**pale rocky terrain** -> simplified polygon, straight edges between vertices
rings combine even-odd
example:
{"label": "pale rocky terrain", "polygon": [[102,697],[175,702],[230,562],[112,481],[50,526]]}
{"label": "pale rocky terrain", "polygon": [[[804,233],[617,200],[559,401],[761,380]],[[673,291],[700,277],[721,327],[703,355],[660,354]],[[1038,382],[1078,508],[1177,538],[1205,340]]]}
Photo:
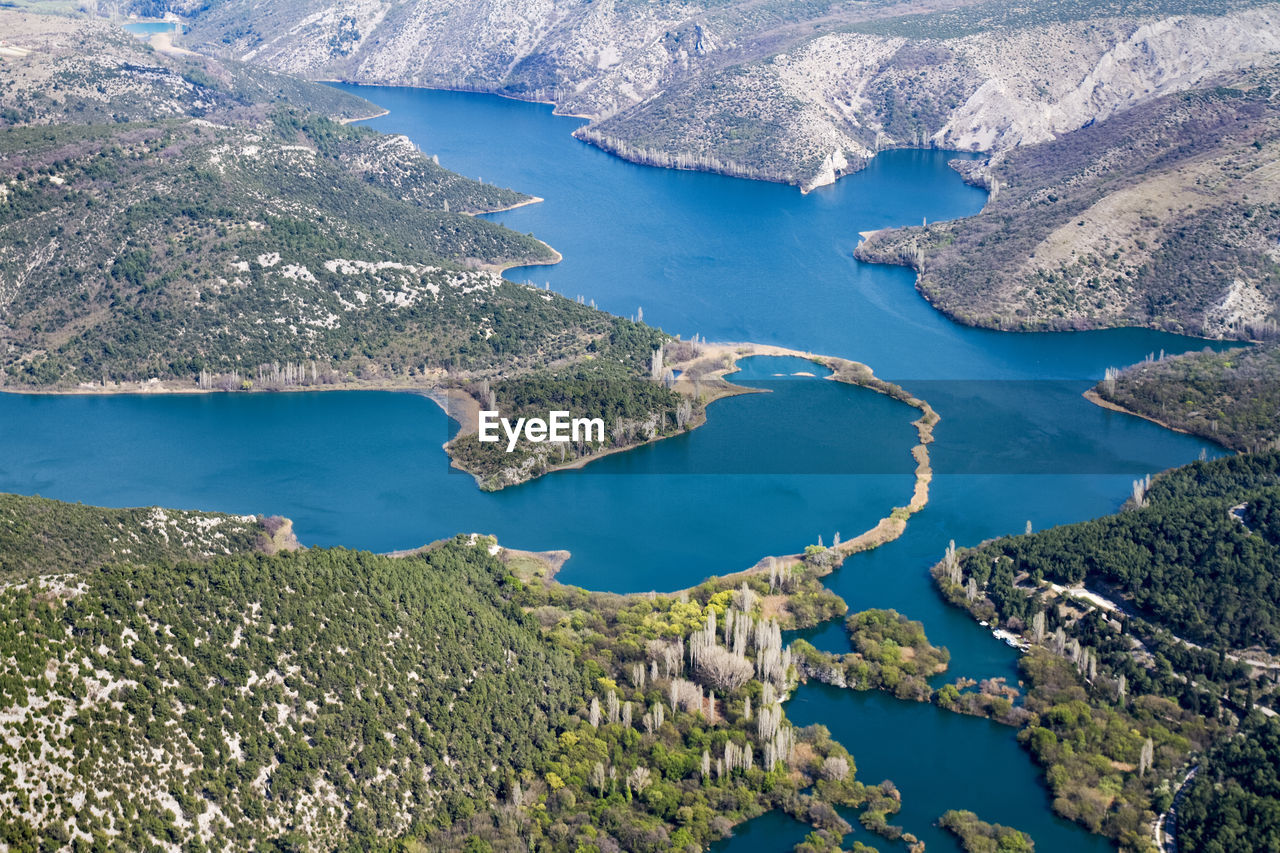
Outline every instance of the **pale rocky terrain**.
{"label": "pale rocky terrain", "polygon": [[1273,339],[1280,329],[1280,276],[1276,264],[1280,219],[1280,110],[1275,94],[1280,76],[1272,69],[1216,78],[1213,86],[1164,96],[1085,129],[962,165],[966,179],[994,190],[983,212],[973,218],[875,233],[856,252],[865,260],[907,264],[917,270],[919,290],[937,307],[961,322],[1008,330],[1067,329],[1141,325],[1213,338]]}
{"label": "pale rocky terrain", "polygon": [[376,108],[362,99],[275,73],[265,68],[192,55],[163,54],[109,21],[0,10],[0,127],[19,124],[106,123],[206,115],[256,102],[284,99],[337,119],[348,119],[370,114]]}
{"label": "pale rocky terrain", "polygon": [[[1153,98],[1195,87],[1221,74],[1275,64],[1280,58],[1280,7],[1268,6],[1220,16],[1174,16],[1151,19],[1113,18],[980,33],[949,39],[912,39],[856,33],[828,34],[766,60],[690,81],[670,95],[660,94],[581,133],[584,138],[605,137],[638,149],[670,153],[676,145],[688,159],[731,151],[730,161],[756,164],[762,176],[800,184],[805,190],[829,183],[886,147],[913,146],[993,152],[1054,139]],[[734,119],[758,109],[765,132],[744,143]]]}
{"label": "pale rocky terrain", "polygon": [[795,183],[807,189],[829,183],[886,147],[924,145],[971,150],[998,150],[1051,139],[1162,95],[1192,87],[1223,73],[1275,63],[1280,45],[1280,7],[1274,4],[1226,3],[1112,6],[1087,1],[1063,11],[1054,4],[1016,8],[999,3],[705,3],[553,2],[546,0],[450,0],[444,3],[307,0],[268,4],[224,0],[196,13],[191,41],[204,49],[311,77],[335,77],[359,82],[474,89],[555,102],[560,111],[593,118],[581,137],[631,159],[674,167],[707,169]]}

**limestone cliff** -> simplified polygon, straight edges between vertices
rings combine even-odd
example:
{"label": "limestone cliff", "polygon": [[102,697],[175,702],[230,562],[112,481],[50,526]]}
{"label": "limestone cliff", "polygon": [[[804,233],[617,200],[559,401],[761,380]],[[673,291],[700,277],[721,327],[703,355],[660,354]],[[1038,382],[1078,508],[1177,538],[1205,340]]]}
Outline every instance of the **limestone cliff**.
{"label": "limestone cliff", "polygon": [[[268,4],[239,0],[211,0],[196,13],[191,41],[203,48],[300,74],[365,82],[473,89],[554,102],[562,112],[587,115],[595,122],[580,135],[628,158],[677,167],[707,169],[789,182],[807,189],[831,182],[886,147],[924,145],[971,150],[999,150],[1046,141],[1160,96],[1194,87],[1223,73],[1275,64],[1280,47],[1280,6],[1240,0],[1044,3],[1027,7],[997,2],[782,2],[778,0],[654,4],[611,0],[354,0],[293,0]],[[184,12],[182,3],[158,5]]]}

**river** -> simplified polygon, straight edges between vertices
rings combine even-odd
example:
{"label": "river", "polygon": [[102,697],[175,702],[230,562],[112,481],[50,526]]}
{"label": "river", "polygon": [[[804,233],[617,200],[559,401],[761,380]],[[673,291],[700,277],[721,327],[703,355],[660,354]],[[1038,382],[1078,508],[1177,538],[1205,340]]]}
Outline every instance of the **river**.
{"label": "river", "polygon": [[[853,558],[827,581],[855,609],[890,606],[924,622],[931,640],[952,650],[950,678],[1016,674],[1016,654],[936,596],[926,573],[951,538],[968,545],[987,537],[1094,517],[1118,508],[1134,478],[1220,450],[1141,420],[1094,407],[1079,396],[1107,367],[1201,347],[1205,342],[1142,330],[1016,335],[964,328],[948,321],[918,297],[909,270],[862,264],[851,257],[862,230],[973,214],[986,196],[961,182],[940,151],[886,151],[865,170],[804,197],[793,187],[631,165],[571,138],[579,119],[552,116],[550,107],[470,94],[355,86],[347,87],[391,111],[369,125],[408,136],[447,168],[541,196],[545,201],[490,217],[522,232],[530,232],[564,253],[561,265],[509,270],[508,278],[536,283],[687,336],[776,344],[855,359],[929,400],[943,418],[935,433],[932,499],[897,542]],[[471,530],[495,534],[511,548],[571,550],[560,579],[592,588],[621,591],[678,588],[832,536],[854,536],[911,496],[915,411],[882,395],[820,379],[823,370],[794,359],[746,360],[738,380],[770,392],[715,402],[707,425],[688,434],[492,495],[479,492],[470,477],[450,470],[440,446],[455,428],[433,403],[418,395],[374,392],[186,396],[54,397],[0,395],[0,490],[106,505],[150,504],[291,516],[304,543],[392,550]],[[852,751],[864,782],[892,778],[904,794],[903,824],[937,851],[958,848],[931,824],[947,808],[964,808],[1031,833],[1040,852],[1108,849],[1107,842],[1053,816],[1039,774],[1009,728],[888,697],[808,685],[786,707],[796,723],[823,722]],[[774,817],[755,824],[717,850],[785,850],[797,841],[797,825]],[[823,648],[848,647],[841,631],[827,625],[812,634]]]}

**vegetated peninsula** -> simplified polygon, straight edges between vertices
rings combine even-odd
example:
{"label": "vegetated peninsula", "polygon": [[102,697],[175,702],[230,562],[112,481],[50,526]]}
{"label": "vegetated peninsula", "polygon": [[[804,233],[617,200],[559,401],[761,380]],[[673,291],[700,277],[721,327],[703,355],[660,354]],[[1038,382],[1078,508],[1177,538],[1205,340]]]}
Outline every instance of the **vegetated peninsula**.
{"label": "vegetated peninsula", "polygon": [[972,218],[876,233],[857,249],[860,259],[906,264],[918,270],[918,289],[934,305],[959,322],[1004,330],[1059,330],[1122,326],[1145,326],[1213,338],[1251,339],[1275,337],[1280,319],[1280,289],[1274,239],[1280,211],[1280,182],[1273,164],[1280,153],[1280,104],[1276,102],[1277,71],[1268,69],[1217,79],[1214,86],[1168,95],[1052,141],[1018,149],[983,163],[957,163],[968,179],[993,191],[984,211]]}
{"label": "vegetated peninsula", "polygon": [[[679,594],[614,595],[561,586],[541,556],[505,550],[489,537],[462,536],[395,557],[332,548],[296,550],[282,520],[153,509],[111,510],[3,495],[0,517],[0,712],[18,718],[0,749],[0,841],[16,852],[85,844],[136,849],[162,845],[224,850],[278,848],[434,850],[497,849],[658,851],[700,849],[745,819],[778,807],[815,827],[798,851],[834,851],[851,828],[834,806],[859,810],[861,823],[892,838],[915,839],[887,821],[901,804],[893,784],[857,781],[853,758],[819,726],[795,728],[781,706],[798,676],[775,614],[787,612],[794,628],[815,624],[838,602],[806,565],[731,580],[714,579]],[[875,629],[887,667],[893,622],[875,612],[856,619],[861,634]],[[67,542],[86,542],[67,561]]]}
{"label": "vegetated peninsula", "polygon": [[[648,379],[653,355],[668,337],[657,330],[502,278],[497,272],[508,265],[555,262],[559,255],[540,241],[471,215],[530,201],[527,195],[469,180],[444,169],[406,140],[335,121],[376,112],[375,106],[332,89],[235,63],[184,53],[160,52],[105,22],[1,11],[6,38],[0,101],[0,388],[47,391],[229,390],[359,387],[445,388],[494,380],[499,407],[539,401],[566,375],[586,386],[630,389],[647,379],[633,419],[675,423],[676,395]],[[611,414],[599,396],[580,399],[582,416]]]}
{"label": "vegetated peninsula", "polygon": [[676,4],[570,2],[552,5],[515,0],[343,4],[328,0],[292,0],[268,4],[237,0],[137,0],[131,8],[142,13],[178,12],[193,27],[187,42],[209,51],[306,76],[371,83],[471,89],[554,102],[560,111],[593,119],[579,136],[631,160],[790,182],[809,190],[857,168],[884,148],[922,146],[996,151],[1048,140],[1163,95],[1202,85],[1218,74],[1252,67],[1280,47],[1275,4],[1237,0],[1115,2],[1100,0],[1016,3],[1011,0],[965,0],[944,4],[861,0],[692,2]]}
{"label": "vegetated peninsula", "polygon": [[[1020,666],[1030,689],[1025,706],[1032,714],[1019,738],[1045,769],[1057,812],[1119,841],[1125,850],[1151,849],[1155,832],[1175,835],[1179,849],[1267,850],[1280,826],[1274,804],[1277,792],[1262,780],[1231,783],[1236,772],[1246,781],[1248,761],[1266,762],[1274,752],[1274,720],[1280,701],[1274,677],[1280,664],[1280,454],[1273,451],[1198,462],[1134,484],[1134,497],[1118,515],[989,542],[975,548],[949,552],[933,572],[946,599],[1016,637],[1027,649]],[[1205,751],[1210,755],[1207,781],[1192,783],[1196,806],[1186,812],[1187,842],[1182,839],[1184,812],[1180,804],[1175,822],[1169,810]],[[1257,809],[1246,831],[1232,813],[1245,806]],[[1234,768],[1223,763],[1226,754],[1242,757]]]}
{"label": "vegetated peninsula", "polygon": [[1213,440],[1232,449],[1245,452],[1280,448],[1280,345],[1275,342],[1221,352],[1208,351],[1156,358],[1124,369],[1110,371],[1090,393],[1092,399],[1150,419],[1167,426]]}
{"label": "vegetated peninsula", "polygon": [[983,821],[972,811],[952,810],[943,814],[939,820],[939,825],[948,830],[958,838],[965,853],[1032,853],[1035,845],[1030,836],[1013,828]]}

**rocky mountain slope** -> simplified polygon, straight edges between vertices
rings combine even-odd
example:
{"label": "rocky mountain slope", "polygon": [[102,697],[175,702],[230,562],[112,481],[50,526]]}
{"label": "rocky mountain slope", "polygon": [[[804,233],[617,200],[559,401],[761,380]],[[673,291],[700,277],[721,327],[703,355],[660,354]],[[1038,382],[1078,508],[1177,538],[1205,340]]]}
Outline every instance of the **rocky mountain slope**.
{"label": "rocky mountain slope", "polygon": [[1,9],[4,37],[0,44],[0,127],[21,124],[86,124],[149,120],[182,116],[195,117],[245,106],[283,101],[339,121],[374,114],[378,109],[361,98],[254,65],[176,52],[160,53],[108,21],[21,12]]}
{"label": "rocky mountain slope", "polygon": [[858,248],[859,258],[911,265],[919,271],[918,288],[934,305],[962,322],[1002,329],[1072,329],[1128,325],[1148,326],[1210,337],[1274,338],[1280,318],[1280,278],[1276,250],[1280,226],[1280,104],[1276,97],[1280,75],[1268,70],[1250,72],[1214,87],[1168,95],[1058,139],[961,166],[971,180],[995,190],[983,213],[969,219],[878,233]]}
{"label": "rocky mountain slope", "polygon": [[1278,6],[1239,1],[1111,3],[1092,0],[1021,5],[1010,3],[717,2],[662,4],[493,0],[439,4],[305,0],[268,4],[218,0],[195,9],[194,42],[206,49],[304,75],[369,82],[477,89],[553,101],[562,111],[587,115],[597,121],[580,135],[623,156],[655,164],[730,172],[815,187],[856,168],[883,147],[913,145],[996,150],[1053,138],[1155,97],[1201,84],[1217,74],[1275,62],[1280,45]]}

